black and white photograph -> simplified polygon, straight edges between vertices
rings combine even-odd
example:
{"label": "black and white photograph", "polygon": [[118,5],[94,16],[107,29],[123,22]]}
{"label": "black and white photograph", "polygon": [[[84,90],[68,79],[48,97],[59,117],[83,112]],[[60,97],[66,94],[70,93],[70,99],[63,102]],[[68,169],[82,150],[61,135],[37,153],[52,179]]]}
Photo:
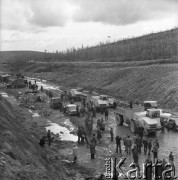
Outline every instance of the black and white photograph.
{"label": "black and white photograph", "polygon": [[178,178],[178,0],[0,0],[0,180],[122,180],[126,179],[165,180],[173,180]]}

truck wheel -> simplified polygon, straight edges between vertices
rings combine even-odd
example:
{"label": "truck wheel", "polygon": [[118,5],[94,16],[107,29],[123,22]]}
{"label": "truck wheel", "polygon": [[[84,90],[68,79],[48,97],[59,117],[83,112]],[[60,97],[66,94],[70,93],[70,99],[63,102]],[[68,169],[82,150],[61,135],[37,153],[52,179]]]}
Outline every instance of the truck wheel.
{"label": "truck wheel", "polygon": [[123,116],[119,114],[116,114],[116,121],[118,126],[122,126],[124,121]]}
{"label": "truck wheel", "polygon": [[136,125],[134,121],[132,120],[131,119],[130,128],[132,133],[135,133],[136,131]]}

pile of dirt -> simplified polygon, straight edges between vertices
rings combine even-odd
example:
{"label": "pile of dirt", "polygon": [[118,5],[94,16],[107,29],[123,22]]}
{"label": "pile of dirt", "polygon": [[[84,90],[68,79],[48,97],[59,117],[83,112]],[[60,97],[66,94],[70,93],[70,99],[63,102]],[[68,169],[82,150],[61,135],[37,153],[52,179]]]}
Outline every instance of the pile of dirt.
{"label": "pile of dirt", "polygon": [[39,139],[45,134],[46,134],[45,130],[38,127],[35,121],[32,121],[32,119],[28,119],[28,111],[19,107],[11,105],[7,100],[0,96],[0,159],[0,179],[8,179],[25,180],[54,179],[63,179],[70,180],[75,179],[79,180],[92,175],[92,169],[84,169],[80,166],[76,167],[72,165],[69,166],[69,163],[63,162],[63,157],[59,155],[58,150],[64,146],[70,146],[71,148],[71,144],[64,143],[60,141],[56,141],[51,147],[46,146],[43,148],[39,146]]}

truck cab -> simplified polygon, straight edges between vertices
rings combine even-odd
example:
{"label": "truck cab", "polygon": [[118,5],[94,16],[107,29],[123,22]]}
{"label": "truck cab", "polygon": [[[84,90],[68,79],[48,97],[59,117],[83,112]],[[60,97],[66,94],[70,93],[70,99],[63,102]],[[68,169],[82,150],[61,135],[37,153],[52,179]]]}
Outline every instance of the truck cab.
{"label": "truck cab", "polygon": [[157,101],[145,101],[144,100],[143,105],[145,111],[148,109],[155,108],[159,107],[157,105]]}
{"label": "truck cab", "polygon": [[106,95],[101,95],[99,96],[93,96],[92,95],[91,100],[96,108],[97,111],[100,111],[101,110],[109,107],[109,103],[107,98],[109,97]]}
{"label": "truck cab", "polygon": [[141,112],[137,113],[139,112],[134,113],[133,118],[133,120],[131,122],[131,130],[132,132],[136,132],[137,128],[137,127],[141,125],[147,133],[155,132],[161,129],[160,116],[160,111],[157,109],[146,109],[148,110],[144,112]]}

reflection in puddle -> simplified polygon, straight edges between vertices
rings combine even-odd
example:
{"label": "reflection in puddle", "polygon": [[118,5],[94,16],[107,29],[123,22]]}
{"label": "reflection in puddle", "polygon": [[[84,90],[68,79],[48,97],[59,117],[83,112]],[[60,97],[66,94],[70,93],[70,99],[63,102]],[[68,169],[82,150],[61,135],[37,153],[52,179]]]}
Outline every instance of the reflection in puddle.
{"label": "reflection in puddle", "polygon": [[58,124],[54,123],[49,123],[49,126],[46,127],[47,132],[49,130],[53,133],[55,134],[59,134],[61,140],[67,141],[71,141],[76,142],[78,139],[78,137],[72,134],[70,134],[70,131],[65,127],[59,126]]}

